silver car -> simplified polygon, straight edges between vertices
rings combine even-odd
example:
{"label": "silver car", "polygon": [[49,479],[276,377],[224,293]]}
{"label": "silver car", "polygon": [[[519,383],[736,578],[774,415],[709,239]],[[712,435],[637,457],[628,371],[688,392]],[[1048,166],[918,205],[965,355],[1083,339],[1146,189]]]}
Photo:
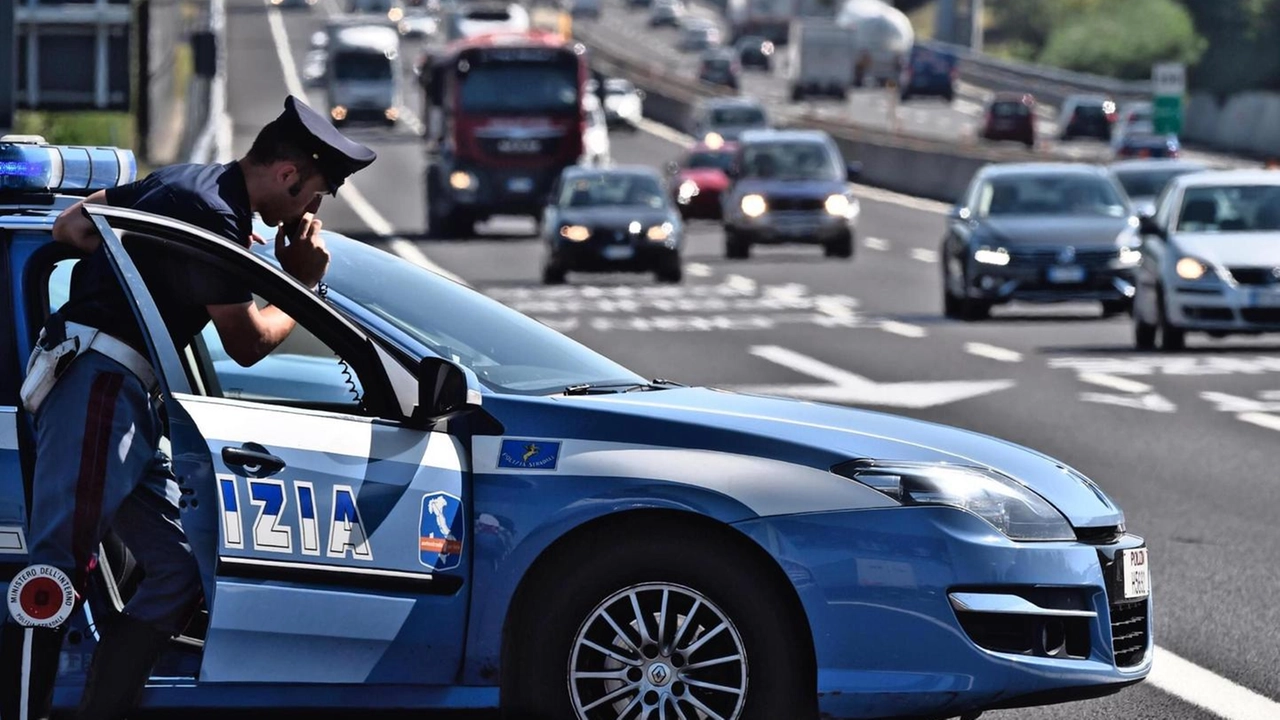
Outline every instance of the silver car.
{"label": "silver car", "polygon": [[1143,241],[1133,313],[1136,346],[1140,349],[1182,350],[1187,331],[1203,331],[1214,337],[1240,333],[1280,332],[1280,172],[1259,170],[1235,170],[1196,173],[1176,177],[1166,186],[1153,217],[1142,218]]}

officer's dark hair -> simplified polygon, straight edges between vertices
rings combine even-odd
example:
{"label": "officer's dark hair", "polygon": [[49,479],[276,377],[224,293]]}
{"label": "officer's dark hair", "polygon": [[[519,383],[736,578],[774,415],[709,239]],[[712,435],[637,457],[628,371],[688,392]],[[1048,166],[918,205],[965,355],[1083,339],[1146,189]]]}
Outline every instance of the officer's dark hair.
{"label": "officer's dark hair", "polygon": [[318,172],[318,167],[311,153],[285,132],[284,126],[276,121],[269,123],[259,132],[247,154],[247,158],[256,165],[265,166],[277,162],[290,162],[297,166],[303,182]]}

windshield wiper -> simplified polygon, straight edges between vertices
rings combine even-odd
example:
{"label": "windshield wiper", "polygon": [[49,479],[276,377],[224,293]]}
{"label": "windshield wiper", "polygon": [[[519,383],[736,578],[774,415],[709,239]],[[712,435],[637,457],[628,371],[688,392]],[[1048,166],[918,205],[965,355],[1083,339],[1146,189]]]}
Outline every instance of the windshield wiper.
{"label": "windshield wiper", "polygon": [[570,395],[612,394],[616,393],[649,391],[666,389],[674,387],[688,387],[679,383],[661,378],[657,378],[647,383],[632,383],[626,382],[604,383],[587,383],[569,386],[564,389],[564,395]]}

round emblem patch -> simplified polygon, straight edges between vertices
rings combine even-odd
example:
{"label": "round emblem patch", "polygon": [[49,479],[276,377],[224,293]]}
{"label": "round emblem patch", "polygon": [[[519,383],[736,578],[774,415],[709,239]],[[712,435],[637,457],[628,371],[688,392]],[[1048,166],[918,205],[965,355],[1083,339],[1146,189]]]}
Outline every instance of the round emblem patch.
{"label": "round emblem patch", "polygon": [[74,608],[76,596],[71,580],[64,572],[50,565],[33,565],[22,570],[9,584],[7,594],[7,606],[12,617],[22,626],[53,628],[61,625],[69,618]]}

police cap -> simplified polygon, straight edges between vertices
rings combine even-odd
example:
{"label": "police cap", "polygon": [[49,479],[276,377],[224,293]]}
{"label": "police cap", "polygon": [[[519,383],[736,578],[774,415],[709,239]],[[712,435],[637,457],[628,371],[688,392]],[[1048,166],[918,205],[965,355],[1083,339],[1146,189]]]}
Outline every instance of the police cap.
{"label": "police cap", "polygon": [[295,142],[304,150],[310,153],[318,168],[327,181],[330,193],[335,193],[348,176],[370,165],[377,158],[374,151],[344,136],[324,117],[293,95],[289,95],[285,100],[283,113],[271,124],[277,125],[280,136]]}

